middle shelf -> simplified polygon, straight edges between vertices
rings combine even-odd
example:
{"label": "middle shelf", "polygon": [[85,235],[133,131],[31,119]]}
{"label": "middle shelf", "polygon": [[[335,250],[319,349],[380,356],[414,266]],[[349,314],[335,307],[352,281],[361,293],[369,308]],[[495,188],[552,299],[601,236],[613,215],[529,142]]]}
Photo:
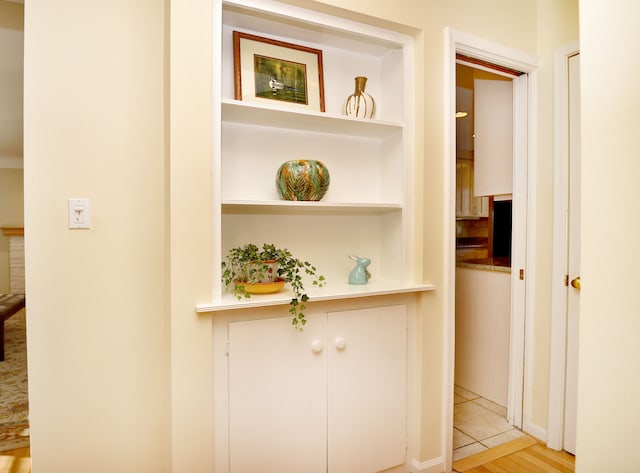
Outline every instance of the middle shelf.
{"label": "middle shelf", "polygon": [[[370,203],[395,204],[405,202],[405,180],[408,175],[407,166],[403,153],[404,147],[402,127],[390,127],[396,132],[372,137],[340,133],[318,132],[299,125],[309,113],[285,113],[291,127],[274,127],[269,123],[262,125],[223,121],[221,147],[221,202],[250,201],[260,202],[279,200],[275,182],[277,171],[285,161],[303,159],[322,161],[330,175],[330,184],[324,201],[339,203]],[[357,128],[368,129],[369,122],[357,122]]]}
{"label": "middle shelf", "polygon": [[223,213],[245,214],[252,214],[258,212],[265,212],[271,214],[297,214],[301,213],[308,214],[347,214],[351,213],[358,214],[371,214],[376,215],[403,209],[401,204],[385,203],[342,203],[319,201],[290,201],[282,200],[278,201],[274,200],[263,201],[253,200],[227,200],[222,202],[222,209]]}

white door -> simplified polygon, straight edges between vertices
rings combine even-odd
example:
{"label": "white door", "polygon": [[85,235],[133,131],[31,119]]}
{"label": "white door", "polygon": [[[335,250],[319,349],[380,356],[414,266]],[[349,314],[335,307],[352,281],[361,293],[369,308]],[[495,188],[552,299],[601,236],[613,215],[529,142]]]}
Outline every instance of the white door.
{"label": "white door", "polygon": [[327,344],[328,368],[328,472],[333,473],[370,473],[384,470],[406,463],[406,396],[407,322],[406,305],[389,306],[330,313],[328,317]]}
{"label": "white door", "polygon": [[564,449],[575,455],[576,429],[578,350],[578,329],[580,281],[580,134],[580,120],[579,55],[575,55],[569,58],[569,204],[568,237],[569,244],[568,253],[568,278],[570,282],[567,297],[567,336],[565,404]]}
{"label": "white door", "polygon": [[326,429],[326,352],[324,345],[326,326],[326,315],[307,315],[308,322],[302,334],[293,328],[289,317],[229,323],[229,457],[231,473],[263,472],[294,473],[326,473],[327,434]]}

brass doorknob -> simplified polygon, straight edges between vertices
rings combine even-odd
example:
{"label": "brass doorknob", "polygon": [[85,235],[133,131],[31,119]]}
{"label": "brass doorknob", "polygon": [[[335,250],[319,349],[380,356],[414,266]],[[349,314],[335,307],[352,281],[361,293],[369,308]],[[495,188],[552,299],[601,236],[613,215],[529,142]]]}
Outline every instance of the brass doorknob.
{"label": "brass doorknob", "polygon": [[579,276],[578,277],[571,280],[571,286],[576,289],[581,289],[581,280]]}

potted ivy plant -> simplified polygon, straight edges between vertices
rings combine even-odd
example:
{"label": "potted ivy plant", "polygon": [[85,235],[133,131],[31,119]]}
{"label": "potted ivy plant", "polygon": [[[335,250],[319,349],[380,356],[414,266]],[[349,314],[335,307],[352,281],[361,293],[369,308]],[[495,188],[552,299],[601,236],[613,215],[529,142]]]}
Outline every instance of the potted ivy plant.
{"label": "potted ivy plant", "polygon": [[277,292],[287,283],[293,291],[294,296],[291,300],[289,311],[292,316],[292,324],[296,329],[301,331],[306,322],[304,312],[306,308],[305,303],[310,299],[305,291],[303,276],[311,277],[313,286],[323,287],[326,281],[324,276],[318,274],[316,267],[310,263],[294,257],[288,249],[277,248],[274,244],[265,244],[261,247],[251,243],[242,246],[231,248],[222,264],[222,280],[226,289],[231,291],[233,295],[239,299],[251,297],[251,294]]}

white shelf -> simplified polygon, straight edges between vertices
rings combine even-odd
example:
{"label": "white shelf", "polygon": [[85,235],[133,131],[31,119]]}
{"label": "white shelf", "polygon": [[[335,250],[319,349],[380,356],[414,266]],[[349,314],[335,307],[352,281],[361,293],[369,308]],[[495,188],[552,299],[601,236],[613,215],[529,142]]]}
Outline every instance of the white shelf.
{"label": "white shelf", "polygon": [[395,133],[402,131],[403,125],[399,123],[376,120],[365,120],[330,114],[322,112],[302,111],[268,106],[227,99],[222,99],[222,121],[249,125],[262,126],[326,133],[373,138],[383,138]]}
{"label": "white shelf", "polygon": [[[321,288],[312,287],[308,290],[309,302],[316,302],[377,296],[430,291],[435,290],[435,285],[427,284],[415,284],[390,281],[371,281],[364,285],[337,284],[333,285],[327,285]],[[275,294],[257,295],[252,295],[249,299],[243,298],[239,300],[229,293],[225,293],[221,301],[205,304],[196,305],[196,312],[201,313],[282,305],[288,305],[293,296],[291,290],[283,290]]]}
{"label": "white shelf", "polygon": [[[212,303],[198,306],[198,312],[205,312],[288,304],[292,294],[285,292],[239,300],[224,292],[219,276],[221,259],[227,249],[244,244],[247,240],[268,241],[322,264],[323,273],[334,285],[308,292],[313,301],[353,298],[431,290],[432,286],[403,283],[413,271],[413,140],[414,134],[413,39],[404,34],[342,19],[271,0],[222,0],[221,33],[214,43],[216,78],[213,100],[214,152],[214,230]],[[323,50],[324,102],[326,112],[290,107],[278,101],[252,102],[234,99],[234,64],[233,31],[240,31]],[[274,180],[276,171],[283,161],[302,158],[321,160],[331,172],[331,187],[321,202],[279,200]],[[376,99],[377,119],[365,120],[347,117],[341,114],[344,99],[353,92],[354,76],[368,76],[367,91]],[[365,254],[375,262],[377,271],[391,280],[386,282],[375,280],[364,286],[342,284],[348,254]]]}
{"label": "white shelf", "polygon": [[222,202],[223,209],[223,213],[248,214],[263,212],[274,214],[293,214],[301,212],[305,214],[320,214],[324,213],[329,214],[355,213],[360,214],[381,214],[394,211],[402,210],[402,204],[384,203],[342,203],[319,201],[268,201],[246,200],[229,200]]}

